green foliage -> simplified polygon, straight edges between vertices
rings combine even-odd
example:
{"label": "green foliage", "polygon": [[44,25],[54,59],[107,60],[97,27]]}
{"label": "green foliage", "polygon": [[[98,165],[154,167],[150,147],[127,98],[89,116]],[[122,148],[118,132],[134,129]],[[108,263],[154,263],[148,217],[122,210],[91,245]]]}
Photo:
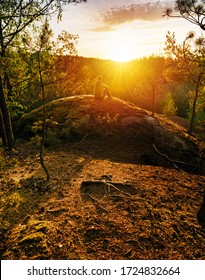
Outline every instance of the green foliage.
{"label": "green foliage", "polygon": [[14,209],[19,207],[19,206],[24,200],[21,195],[17,192],[13,192],[12,194],[6,197],[4,197],[2,198],[3,202],[5,208],[12,208]]}
{"label": "green foliage", "polygon": [[193,87],[193,86],[186,82],[183,82],[179,83],[175,82],[170,88],[170,91],[174,100],[175,104],[177,108],[177,116],[184,118],[187,118],[187,114],[190,106],[189,101],[190,99],[189,92]]}
{"label": "green foliage", "polygon": [[89,115],[85,115],[79,119],[75,119],[63,125],[57,123],[57,122],[49,120],[47,123],[46,132],[46,136],[45,145],[48,146],[56,147],[60,145],[69,141],[73,136],[82,135],[84,130],[87,125],[89,121],[90,117]]}
{"label": "green foliage", "polygon": [[119,117],[119,114],[117,114],[113,116],[112,117],[108,111],[106,114],[102,116],[103,115],[98,115],[97,118],[97,122],[101,124],[104,124],[106,126],[111,125],[117,122]]}
{"label": "green foliage", "polygon": [[[55,42],[51,41],[52,32],[49,27],[47,19],[42,26],[39,24],[31,24],[35,21],[43,19],[43,14],[47,15],[53,10],[61,12],[62,5],[76,1],[58,1],[53,0],[45,1],[27,1],[26,6],[24,1],[20,1],[16,7],[11,0],[0,2],[1,18],[1,27],[2,35],[0,39],[0,71],[2,78],[2,83],[4,86],[4,92],[14,128],[18,127],[18,122],[22,115],[43,104],[41,93],[41,85],[39,75],[39,60],[41,63],[41,72],[46,90],[45,98],[46,102],[55,99],[62,90],[58,85],[62,80],[69,79],[73,72],[72,69],[62,68],[59,57],[63,55],[76,55],[77,53],[75,46],[79,37],[64,31],[60,34]],[[24,16],[20,16],[23,12]]]}
{"label": "green foliage", "polygon": [[[85,115],[78,118],[75,117],[73,120],[69,121],[64,124],[60,124],[52,118],[46,120],[46,134],[45,145],[48,146],[56,147],[68,141],[74,136],[81,135],[84,133],[85,127],[87,127],[88,123],[90,119],[90,115],[86,114]],[[30,142],[33,147],[40,147],[41,138],[42,132],[42,128],[43,122],[41,121],[37,121],[32,124],[31,130],[36,135],[30,139]]]}
{"label": "green foliage", "polygon": [[103,135],[110,133],[115,130],[115,126],[118,122],[119,116],[119,114],[116,114],[112,116],[108,111],[105,115],[98,115],[96,119],[96,122],[100,124],[98,128],[98,126],[96,127],[96,131]]}
{"label": "green foliage", "polygon": [[16,157],[12,156],[10,157],[3,154],[4,153],[0,151],[0,171],[3,171],[5,167],[10,167],[14,166],[19,163],[18,159]]}
{"label": "green foliage", "polygon": [[[17,55],[19,59],[18,53],[19,49],[25,44],[30,47],[29,51],[35,53],[37,49],[33,49],[32,41],[28,42],[28,36],[22,36],[23,32],[31,33],[32,29],[35,30],[35,22],[43,19],[43,17],[47,18],[52,12],[58,12],[58,19],[61,19],[62,9],[63,5],[71,3],[79,3],[82,1],[66,0],[52,0],[32,1],[28,0],[24,1],[17,0],[17,1],[10,0],[6,1],[0,1],[0,61],[1,59],[0,68],[0,81],[1,85],[0,90],[1,101],[2,121],[5,128],[3,131],[4,145],[7,145],[9,149],[15,148],[15,142],[13,134],[13,129],[7,102],[12,95],[13,97],[14,87],[26,80],[28,81],[31,77],[28,71],[24,77],[25,72],[21,68],[21,63],[19,68],[18,66],[17,59],[13,60],[10,54]],[[43,46],[47,40],[47,36],[50,36],[48,26],[45,24],[43,31],[45,31],[40,33],[40,48],[37,53],[38,58],[42,52]],[[68,49],[72,48],[74,43],[67,42],[66,48]],[[42,81],[42,72],[37,70],[38,75],[41,72],[41,83]],[[66,37],[70,39],[66,34],[63,34],[62,38]],[[15,70],[21,74],[16,76]],[[43,57],[47,55],[44,51]],[[17,81],[20,76],[21,81]],[[63,41],[59,37],[60,42]],[[27,63],[27,60],[23,61]],[[42,60],[38,60],[38,62]]]}
{"label": "green foliage", "polygon": [[[45,88],[45,101],[48,102],[55,99],[72,95],[93,94],[93,83],[95,78],[98,74],[102,74],[105,82],[109,85],[112,95],[133,103],[143,108],[151,111],[153,106],[152,101],[153,93],[155,96],[155,111],[162,114],[164,107],[164,101],[167,92],[171,92],[177,110],[176,114],[182,117],[186,117],[190,102],[189,101],[188,91],[193,88],[193,83],[189,80],[187,83],[187,73],[178,61],[173,61],[173,59],[151,56],[153,57],[137,59],[128,63],[116,64],[115,62],[91,58],[86,58],[74,56],[69,56],[76,54],[75,46],[79,37],[63,32],[56,42],[49,41],[47,46],[40,55],[41,63],[41,67]],[[43,101],[40,92],[40,83],[37,71],[38,67],[38,51],[33,51],[36,47],[37,42],[33,37],[37,38],[37,34],[42,27],[37,27],[32,36],[25,31],[19,39],[19,43],[18,52],[9,50],[11,57],[15,62],[12,70],[12,76],[10,80],[13,88],[8,100],[13,121],[16,126],[22,115],[42,105]],[[66,45],[71,48],[65,56]],[[71,131],[66,131],[62,137],[71,133]],[[76,131],[79,124],[77,123],[72,125],[76,127]],[[63,132],[63,130],[59,130],[59,133]],[[49,29],[49,25],[45,28]],[[173,104],[169,104],[169,108]]]}
{"label": "green foliage", "polygon": [[[197,128],[204,124],[205,118],[204,101],[204,91],[202,91],[198,98],[196,106],[195,119],[195,125]],[[192,114],[192,110],[191,109],[193,105],[193,97],[195,93],[196,92],[190,91],[189,94],[191,98],[190,99],[190,108],[188,112],[188,119],[191,119]]]}
{"label": "green foliage", "polygon": [[27,107],[22,105],[22,104],[17,101],[13,99],[12,101],[9,101],[9,105],[8,103],[10,110],[12,119],[16,119],[16,120],[20,119],[25,112],[26,110],[27,112]]}
{"label": "green foliage", "polygon": [[41,144],[41,136],[37,135],[36,135],[32,137],[31,137],[29,142],[30,142],[32,148],[37,149],[39,149]]}
{"label": "green foliage", "polygon": [[[61,143],[59,144],[65,143],[69,140],[71,136],[71,132],[70,127],[66,126],[68,127],[63,127],[60,131],[56,132],[58,131],[55,131],[55,136],[54,134],[55,139]],[[48,137],[47,140],[48,142]]]}
{"label": "green foliage", "polygon": [[90,115],[86,114],[84,116],[79,119],[75,119],[71,122],[70,127],[71,131],[77,134],[81,134],[84,129],[87,125],[90,119]]}
{"label": "green foliage", "polygon": [[87,95],[91,94],[93,91],[94,82],[92,81],[94,80],[93,69],[89,66],[85,65],[85,67],[84,65],[76,76],[76,82],[73,83],[72,92],[72,94],[77,95],[83,95],[81,94]]}
{"label": "green foliage", "polygon": [[4,169],[2,168],[4,168],[6,163],[5,164],[5,160],[4,156],[0,155],[0,171]]}
{"label": "green foliage", "polygon": [[32,131],[36,134],[40,133],[41,131],[42,133],[42,129],[43,121],[36,121],[38,122],[34,122],[31,128]]}
{"label": "green foliage", "polygon": [[22,197],[18,191],[12,192],[11,194],[5,195],[6,194],[2,191],[0,191],[0,213],[3,213],[3,215],[0,215],[0,230],[2,230],[8,227],[9,225],[9,223],[5,221],[4,216],[5,218],[6,213],[8,213],[8,211],[17,211],[20,205],[24,202],[24,198]]}
{"label": "green foliage", "polygon": [[[58,138],[58,127],[57,129],[58,123],[51,118],[52,119],[46,119],[46,140],[45,144],[51,146],[57,146],[60,142]],[[40,148],[41,142],[41,138],[43,125],[43,121],[42,120],[35,122],[34,122],[31,128],[32,132],[36,135],[30,139],[30,143],[33,147],[38,148]]]}
{"label": "green foliage", "polygon": [[[205,76],[205,72],[204,57],[205,53],[204,42],[204,38],[198,38],[195,40],[193,32],[190,32],[185,38],[182,44],[177,45],[176,41],[175,34],[167,33],[167,38],[165,50],[168,56],[170,61],[178,67],[173,67],[169,74],[172,80],[171,73],[176,72],[179,77],[183,77],[187,79],[192,84],[192,88],[189,101],[190,105],[190,109],[189,112],[191,112],[189,133],[191,133],[193,129],[197,112],[197,105],[199,101],[200,96],[203,91]],[[173,75],[176,76],[176,74]]]}
{"label": "green foliage", "polygon": [[[133,103],[145,109],[152,110],[152,90],[151,83],[152,71],[149,72],[146,68],[152,69],[151,63],[159,64],[160,80],[156,86],[155,109],[157,113],[162,113],[164,108],[164,101],[167,92],[171,92],[177,110],[176,115],[183,117],[187,117],[187,112],[189,108],[189,101],[190,97],[187,92],[194,86],[191,82],[187,82],[187,77],[180,74],[174,78],[166,73],[167,67],[172,65],[167,61],[168,65],[163,62],[157,57],[139,59],[123,65],[121,71],[115,67],[115,62],[102,60],[91,58],[74,57],[66,56],[59,56],[57,60],[54,59],[54,67],[51,68],[44,77],[46,80],[46,100],[47,102],[60,97],[85,94],[93,94],[93,82],[96,75],[105,69],[112,69],[103,74],[104,80],[110,87],[112,95]],[[24,88],[21,84],[22,93],[18,99],[12,98],[18,101],[23,106],[19,108],[17,103],[15,108],[12,104],[12,109],[16,117],[14,121],[18,120],[23,112],[28,112],[42,104],[42,99],[39,93],[39,86],[38,77],[36,76],[24,84]],[[62,138],[67,138],[73,132],[66,128],[66,132],[62,129],[58,129],[58,134],[63,133]],[[32,55],[32,61],[29,72],[35,74],[34,68],[35,64],[34,62],[36,58]],[[78,124],[73,123],[73,128],[75,125],[77,130]],[[131,68],[132,72],[128,74]],[[51,82],[54,77],[54,83]],[[128,72],[123,71],[127,69]],[[167,81],[165,84],[165,77]],[[163,79],[164,72],[165,74]]]}
{"label": "green foliage", "polygon": [[165,102],[165,103],[163,111],[164,114],[172,116],[176,115],[177,109],[171,93],[169,93],[166,95]]}

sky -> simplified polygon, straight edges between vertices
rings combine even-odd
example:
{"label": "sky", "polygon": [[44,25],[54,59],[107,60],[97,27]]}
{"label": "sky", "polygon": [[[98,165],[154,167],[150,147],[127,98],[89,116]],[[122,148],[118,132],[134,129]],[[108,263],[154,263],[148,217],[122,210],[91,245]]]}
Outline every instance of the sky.
{"label": "sky", "polygon": [[62,22],[57,23],[55,17],[50,23],[56,37],[61,31],[65,30],[72,34],[78,34],[79,38],[77,46],[78,56],[93,57],[118,61],[127,61],[146,56],[155,55],[163,55],[164,46],[166,39],[166,31],[175,32],[178,43],[182,42],[188,32],[191,31],[200,32],[199,28],[183,19],[175,19],[162,16],[165,8],[174,6],[174,0],[128,0],[87,0],[87,2],[79,4],[69,4],[63,12]]}

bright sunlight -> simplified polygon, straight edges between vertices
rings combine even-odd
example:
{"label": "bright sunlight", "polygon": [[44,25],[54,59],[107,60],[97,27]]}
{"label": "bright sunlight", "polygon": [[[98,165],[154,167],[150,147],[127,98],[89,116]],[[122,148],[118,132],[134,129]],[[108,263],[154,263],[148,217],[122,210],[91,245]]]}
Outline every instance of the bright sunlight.
{"label": "bright sunlight", "polygon": [[132,47],[134,46],[123,44],[124,43],[120,43],[118,44],[113,44],[112,49],[109,50],[108,55],[111,60],[118,62],[126,62],[132,60],[136,58],[136,50]]}

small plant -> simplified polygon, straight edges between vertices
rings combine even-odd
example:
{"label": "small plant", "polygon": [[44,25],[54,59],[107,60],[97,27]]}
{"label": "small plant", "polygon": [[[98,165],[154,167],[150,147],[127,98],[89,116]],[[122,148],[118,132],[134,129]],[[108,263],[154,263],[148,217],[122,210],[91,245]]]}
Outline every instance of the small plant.
{"label": "small plant", "polygon": [[84,129],[87,125],[90,119],[90,115],[86,115],[82,117],[77,120],[72,121],[70,126],[72,131],[73,131],[78,134],[81,134]]}
{"label": "small plant", "polygon": [[[45,144],[51,146],[55,146],[60,144],[60,139],[59,141],[60,135],[60,130],[58,127],[58,122],[54,121],[53,118],[48,118],[50,119],[46,119],[46,127],[45,131],[46,135]],[[40,148],[41,141],[42,127],[43,122],[41,121],[36,121],[38,122],[34,122],[32,126],[32,130],[36,135],[30,139],[30,141],[31,145],[35,147]]]}
{"label": "small plant", "polygon": [[40,148],[41,138],[39,135],[35,135],[34,137],[30,138],[30,143],[33,148],[38,148],[39,149]]}
{"label": "small plant", "polygon": [[[31,128],[33,133],[37,134],[41,134],[42,133],[42,129],[43,121],[41,120],[39,121],[34,122]],[[56,129],[57,125],[58,127],[58,122],[56,122],[52,117],[47,119],[46,120],[46,133],[50,128],[51,130]]]}
{"label": "small plant", "polygon": [[[17,211],[19,207],[24,201],[24,199],[17,191],[10,194],[5,194],[5,192],[1,191],[0,192],[0,206],[1,204],[0,211],[1,212],[0,219],[0,230],[7,229],[5,228],[9,227],[9,222],[5,218],[10,212]],[[13,184],[12,181],[11,183]]]}
{"label": "small plant", "polygon": [[16,157],[12,156],[13,157],[7,157],[2,153],[0,151],[0,171],[1,171],[6,167],[10,167],[14,166],[19,163],[19,161]]}
{"label": "small plant", "polygon": [[62,142],[66,142],[69,138],[71,133],[70,131],[70,127],[63,127],[58,133],[58,137]]}
{"label": "small plant", "polygon": [[31,128],[32,132],[36,134],[38,134],[42,132],[42,121],[36,121],[38,122],[34,122]]}
{"label": "small plant", "polygon": [[5,167],[5,160],[3,156],[1,154],[0,156],[0,171],[4,169],[3,168]]}
{"label": "small plant", "polygon": [[59,129],[55,128],[51,129],[50,127],[47,131],[46,136],[45,142],[45,146],[52,146],[56,147],[60,145],[61,144],[60,133]]}
{"label": "small plant", "polygon": [[116,115],[112,116],[107,112],[104,116],[98,115],[97,118],[97,122],[101,124],[108,125],[116,123],[118,119],[119,115],[120,114],[114,114]]}
{"label": "small plant", "polygon": [[98,115],[96,120],[98,125],[99,123],[100,125],[98,129],[97,127],[98,132],[103,134],[110,134],[115,129],[115,125],[117,124],[119,118],[119,114],[114,114],[116,115],[112,116],[108,112],[104,115]]}

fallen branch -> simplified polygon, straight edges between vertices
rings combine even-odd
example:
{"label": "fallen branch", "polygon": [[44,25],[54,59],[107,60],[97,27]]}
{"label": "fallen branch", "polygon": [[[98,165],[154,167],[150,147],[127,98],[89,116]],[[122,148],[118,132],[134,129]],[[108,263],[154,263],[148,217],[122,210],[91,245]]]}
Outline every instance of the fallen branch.
{"label": "fallen branch", "polygon": [[128,183],[124,183],[112,181],[110,180],[98,179],[96,180],[86,180],[82,182],[82,184],[87,185],[95,183],[95,184],[99,184],[102,183],[100,184],[112,183],[118,185],[122,185],[120,186],[125,185],[127,186],[128,184],[129,186],[132,184]]}
{"label": "fallen branch", "polygon": [[[107,183],[108,187],[109,187],[109,190],[110,190],[110,187],[114,188],[115,190],[117,190],[118,192],[128,195],[128,196],[131,196],[131,194],[127,192],[121,190],[112,183]],[[110,191],[109,192],[110,192]]]}
{"label": "fallen branch", "polygon": [[89,135],[90,134],[86,134],[81,140],[80,143],[82,143]]}
{"label": "fallen branch", "polygon": [[95,201],[98,201],[96,202],[101,203],[106,196],[105,194],[101,199],[96,199],[98,198],[94,197],[90,194],[88,194],[89,197]]}
{"label": "fallen branch", "polygon": [[116,187],[134,187],[129,183],[125,183],[115,182],[108,180],[110,181],[102,180],[85,180],[87,181],[83,181],[81,184],[82,187],[86,187],[85,188],[95,184],[96,185],[102,185],[106,186],[110,184],[114,185]]}
{"label": "fallen branch", "polygon": [[[99,200],[98,199],[93,197],[92,195],[88,194],[89,197],[95,202],[99,203],[103,200],[105,196],[103,196],[103,198]],[[98,207],[108,213],[110,212],[103,207],[98,205]]]}
{"label": "fallen branch", "polygon": [[195,165],[188,163],[184,162],[171,159],[166,155],[162,153],[158,150],[154,144],[153,145],[153,146],[155,150],[160,156],[164,158],[169,162],[177,169],[181,171],[184,171],[177,165],[181,165],[188,168],[195,168]]}
{"label": "fallen branch", "polygon": [[120,189],[121,188],[131,188],[135,191],[136,191],[135,187],[128,183],[123,183],[110,181],[100,180],[87,180],[89,181],[84,181],[81,183],[81,187],[85,190],[89,187],[93,186],[98,186],[105,187],[108,193],[110,193],[110,189],[112,188],[118,191],[119,192],[123,193],[127,195],[131,196],[132,194],[128,192],[126,192]]}

